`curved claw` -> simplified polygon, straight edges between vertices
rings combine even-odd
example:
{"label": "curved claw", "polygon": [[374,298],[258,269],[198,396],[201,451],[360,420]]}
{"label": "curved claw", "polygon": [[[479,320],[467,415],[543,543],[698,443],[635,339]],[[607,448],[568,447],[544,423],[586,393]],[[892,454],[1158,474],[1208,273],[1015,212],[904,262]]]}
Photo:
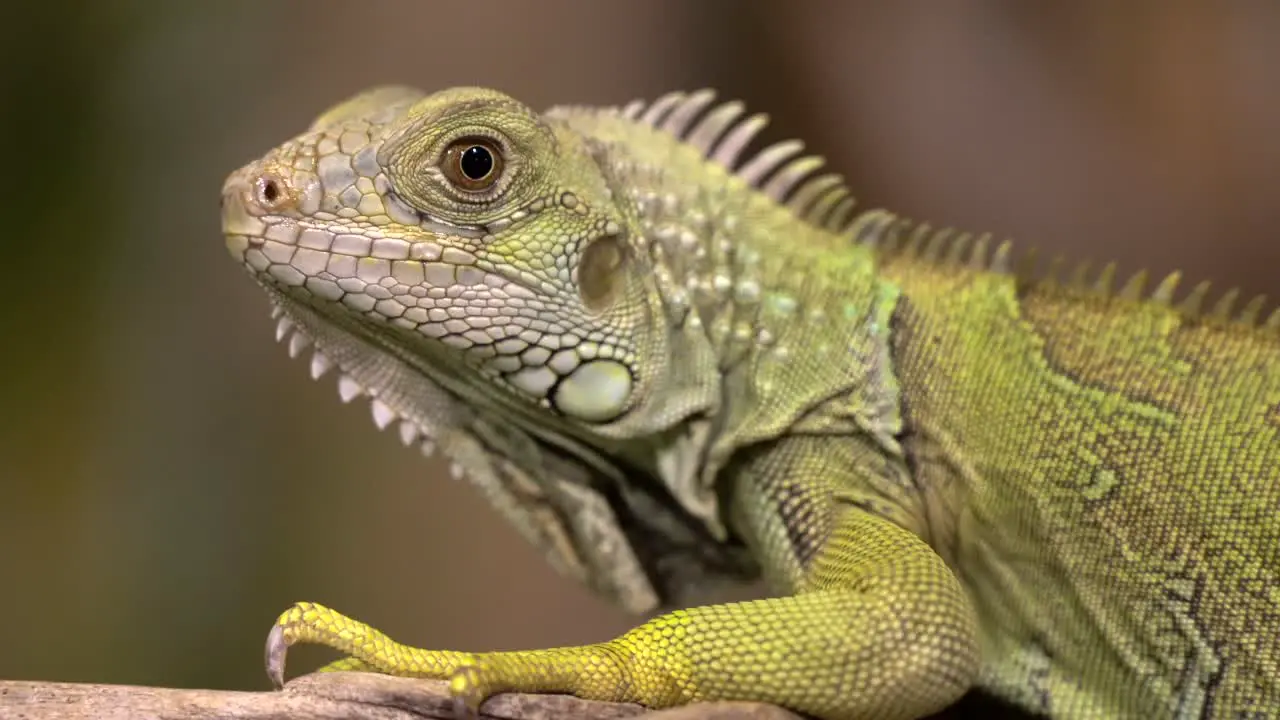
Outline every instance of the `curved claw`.
{"label": "curved claw", "polygon": [[265,664],[267,673],[276,690],[283,688],[286,659],[289,643],[285,636],[284,629],[280,624],[275,624],[268,635],[265,648]]}

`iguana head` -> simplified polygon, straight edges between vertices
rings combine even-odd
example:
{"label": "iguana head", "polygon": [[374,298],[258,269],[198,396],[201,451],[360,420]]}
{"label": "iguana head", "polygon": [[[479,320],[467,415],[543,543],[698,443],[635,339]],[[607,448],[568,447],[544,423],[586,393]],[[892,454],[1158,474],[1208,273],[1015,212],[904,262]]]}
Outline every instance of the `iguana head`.
{"label": "iguana head", "polygon": [[[309,130],[232,174],[223,188],[223,225],[228,249],[258,280],[275,304],[292,353],[314,343],[313,375],[337,365],[344,399],[370,394],[378,425],[398,423],[404,440],[441,448],[527,536],[549,551],[555,564],[636,609],[645,609],[675,590],[673,576],[714,572],[726,557],[690,557],[680,571],[680,544],[705,548],[720,522],[714,491],[699,474],[722,393],[724,350],[735,342],[767,343],[768,327],[725,325],[723,337],[705,324],[726,317],[715,303],[699,305],[698,291],[759,303],[760,281],[744,275],[738,283],[723,256],[732,238],[731,220],[753,218],[765,233],[773,223],[795,221],[780,201],[817,165],[811,158],[793,162],[762,187],[761,180],[795,154],[799,145],[778,145],[735,173],[728,167],[764,120],[737,121],[742,106],[731,103],[703,115],[711,94],[671,95],[656,103],[615,110],[563,108],[540,114],[496,91],[463,87],[430,95],[394,86],[363,93],[320,116]],[[847,195],[829,178],[811,181],[796,192],[813,214],[847,213]]]}
{"label": "iguana head", "polygon": [[[644,271],[629,243],[630,221],[610,198],[610,191],[580,137],[556,129],[528,109],[498,92],[466,88],[424,97],[411,91],[387,88],[362,95],[320,117],[309,131],[235,174],[227,185],[229,247],[265,284],[328,317],[335,315],[414,355],[430,357],[429,367],[472,401],[535,409],[540,422],[589,427],[614,421],[636,407],[653,380],[651,356],[664,350],[663,335],[654,331],[652,294],[644,292]],[[262,233],[237,232],[261,224]]]}

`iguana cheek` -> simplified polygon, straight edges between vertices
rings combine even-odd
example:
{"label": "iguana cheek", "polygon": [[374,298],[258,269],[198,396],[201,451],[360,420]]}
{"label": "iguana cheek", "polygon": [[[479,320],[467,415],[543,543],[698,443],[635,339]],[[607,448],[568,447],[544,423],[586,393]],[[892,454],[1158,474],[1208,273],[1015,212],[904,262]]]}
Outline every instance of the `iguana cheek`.
{"label": "iguana cheek", "polygon": [[555,388],[551,401],[558,410],[571,417],[587,422],[603,422],[614,418],[626,408],[632,390],[633,382],[630,370],[624,364],[611,360],[595,360],[581,365],[561,380]]}

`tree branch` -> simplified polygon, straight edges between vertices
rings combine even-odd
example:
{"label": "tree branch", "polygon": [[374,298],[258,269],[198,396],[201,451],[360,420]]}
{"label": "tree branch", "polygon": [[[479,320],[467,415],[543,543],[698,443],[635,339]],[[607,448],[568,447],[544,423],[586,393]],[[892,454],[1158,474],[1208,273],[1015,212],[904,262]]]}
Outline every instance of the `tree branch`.
{"label": "tree branch", "polygon": [[[324,673],[304,676],[289,682],[282,691],[240,691],[162,688],[136,686],[0,680],[0,717],[15,717],[30,720],[127,720],[200,720],[216,718],[228,720],[282,720],[286,718],[314,718],[318,720],[453,720],[452,704],[443,682],[399,678],[369,673]],[[653,720],[799,720],[799,716],[776,707],[746,703],[709,703],[662,711],[649,711],[637,705],[589,701],[562,695],[500,694],[483,703],[479,720],[611,720],[627,718]]]}

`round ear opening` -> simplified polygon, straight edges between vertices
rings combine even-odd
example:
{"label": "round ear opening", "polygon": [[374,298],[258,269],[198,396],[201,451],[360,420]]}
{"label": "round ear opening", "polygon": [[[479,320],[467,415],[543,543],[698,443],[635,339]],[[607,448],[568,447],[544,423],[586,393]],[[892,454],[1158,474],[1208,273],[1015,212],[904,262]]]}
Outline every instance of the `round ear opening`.
{"label": "round ear opening", "polygon": [[618,235],[608,235],[590,242],[582,252],[577,271],[579,291],[586,307],[594,312],[605,310],[615,302],[624,284],[624,266],[626,262],[626,249]]}

